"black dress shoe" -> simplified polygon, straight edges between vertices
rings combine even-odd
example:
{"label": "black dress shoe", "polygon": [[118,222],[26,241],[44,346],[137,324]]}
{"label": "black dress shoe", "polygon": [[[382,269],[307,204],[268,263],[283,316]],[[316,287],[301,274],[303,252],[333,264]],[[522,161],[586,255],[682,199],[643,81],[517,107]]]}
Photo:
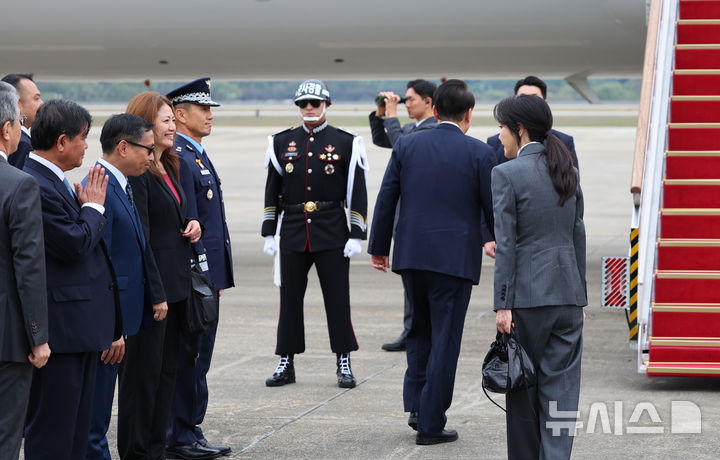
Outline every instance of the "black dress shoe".
{"label": "black dress shoe", "polygon": [[408,420],[408,426],[412,428],[413,430],[417,431],[418,421],[418,412],[410,412],[410,414]]}
{"label": "black dress shoe", "polygon": [[270,387],[283,386],[283,385],[296,382],[293,359],[292,355],[282,355],[274,373],[272,377],[266,379],[266,386]]}
{"label": "black dress shoe", "polygon": [[405,338],[398,338],[397,340],[391,343],[386,343],[381,346],[382,349],[390,352],[401,351],[406,351],[406,343]]}
{"label": "black dress shoe", "polygon": [[416,437],[416,445],[431,445],[436,444],[456,441],[458,437],[456,430],[444,430],[440,433],[434,434],[426,434],[418,433]]}
{"label": "black dress shoe", "polygon": [[170,446],[166,447],[165,452],[166,457],[172,459],[197,460],[206,460],[218,458],[222,455],[218,450],[205,448],[197,441],[194,443],[186,445]]}
{"label": "black dress shoe", "polygon": [[205,439],[198,439],[197,443],[207,449],[214,450],[218,451],[223,456],[231,454],[231,447],[226,445],[214,445],[210,443]]}
{"label": "black dress shoe", "polygon": [[338,353],[337,356],[337,372],[336,372],[338,383],[339,388],[354,388],[356,385],[356,380],[352,373],[350,365],[350,360],[349,353]]}

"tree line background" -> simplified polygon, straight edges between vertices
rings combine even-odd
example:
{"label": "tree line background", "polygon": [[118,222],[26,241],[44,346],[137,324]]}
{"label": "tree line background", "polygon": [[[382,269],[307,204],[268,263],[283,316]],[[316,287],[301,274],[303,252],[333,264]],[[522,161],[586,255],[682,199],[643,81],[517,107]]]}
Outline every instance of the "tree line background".
{"label": "tree line background", "polygon": [[[37,81],[38,86],[45,100],[60,98],[81,102],[100,103],[124,103],[140,92],[150,89],[165,94],[178,86],[180,82],[152,82],[148,87],[142,82],[50,82]],[[212,81],[212,98],[224,103],[261,102],[281,102],[291,100],[299,81]],[[334,102],[372,102],[379,91],[391,90],[404,96],[406,80],[358,80],[353,81],[327,81]],[[631,79],[591,79],[590,84],[603,102],[623,102],[636,103],[640,96],[641,79],[636,78]],[[512,94],[515,80],[466,80],[478,102],[494,103]],[[548,79],[548,99],[554,102],[574,102],[583,100],[567,83],[560,79]]]}

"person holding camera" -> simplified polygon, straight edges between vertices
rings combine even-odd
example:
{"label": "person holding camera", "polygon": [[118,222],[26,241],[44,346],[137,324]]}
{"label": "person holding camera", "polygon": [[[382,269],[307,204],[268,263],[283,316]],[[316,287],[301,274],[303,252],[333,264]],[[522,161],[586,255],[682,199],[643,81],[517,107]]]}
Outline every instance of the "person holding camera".
{"label": "person holding camera", "polygon": [[[419,131],[437,127],[437,121],[433,114],[433,95],[437,86],[433,83],[422,79],[408,81],[405,99],[401,98],[396,94],[390,91],[380,93],[376,99],[377,107],[376,111],[370,113],[369,118],[373,142],[376,146],[392,148],[400,137]],[[404,351],[406,347],[406,338],[410,330],[411,314],[407,294],[404,294],[404,312],[403,331],[395,341],[383,344],[381,348],[387,351]],[[398,119],[397,104],[405,102],[409,118],[416,120],[401,127]]]}
{"label": "person holding camera", "polygon": [[[373,143],[380,147],[392,148],[397,140],[403,136],[420,130],[433,128],[437,126],[437,121],[434,117],[432,110],[433,102],[432,98],[437,86],[434,83],[421,79],[408,81],[405,99],[391,91],[381,92],[376,99],[377,109],[369,114],[369,118]],[[397,107],[399,103],[405,103],[409,118],[416,120],[401,127],[398,117]]]}

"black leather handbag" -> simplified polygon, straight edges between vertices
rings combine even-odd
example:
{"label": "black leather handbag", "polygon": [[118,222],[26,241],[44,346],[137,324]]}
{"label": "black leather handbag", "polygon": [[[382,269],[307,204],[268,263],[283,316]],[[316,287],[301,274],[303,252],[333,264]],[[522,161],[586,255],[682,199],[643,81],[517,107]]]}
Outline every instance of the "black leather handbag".
{"label": "black leather handbag", "polygon": [[185,318],[183,325],[184,332],[191,336],[196,336],[206,331],[214,325],[218,320],[218,308],[217,293],[215,288],[201,268],[202,260],[203,255],[199,256],[195,253],[195,258],[191,265],[191,291],[187,303]]}
{"label": "black leather handbag", "polygon": [[514,329],[511,329],[511,334],[505,334],[497,332],[496,339],[491,345],[482,365],[482,386],[486,396],[497,406],[505,410],[489,397],[487,391],[504,394],[525,390],[537,384],[537,379],[535,369],[531,360],[516,338]]}

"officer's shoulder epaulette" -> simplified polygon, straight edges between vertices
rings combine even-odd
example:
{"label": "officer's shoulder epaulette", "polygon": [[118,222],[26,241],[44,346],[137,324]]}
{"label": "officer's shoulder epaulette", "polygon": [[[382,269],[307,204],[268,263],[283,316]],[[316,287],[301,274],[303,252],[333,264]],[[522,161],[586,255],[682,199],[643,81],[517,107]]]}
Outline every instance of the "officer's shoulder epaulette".
{"label": "officer's shoulder epaulette", "polygon": [[352,133],[344,129],[336,127],[333,127],[340,133],[345,134],[350,136],[354,138],[355,136],[356,138],[357,134]]}
{"label": "officer's shoulder epaulette", "polygon": [[195,149],[193,146],[186,142],[182,142],[180,143],[175,145],[175,152],[179,153],[183,151],[184,150],[190,152],[195,153]]}
{"label": "officer's shoulder epaulette", "polygon": [[295,129],[295,127],[291,127],[289,128],[284,130],[277,133],[273,135],[275,137],[286,133],[291,131]]}

